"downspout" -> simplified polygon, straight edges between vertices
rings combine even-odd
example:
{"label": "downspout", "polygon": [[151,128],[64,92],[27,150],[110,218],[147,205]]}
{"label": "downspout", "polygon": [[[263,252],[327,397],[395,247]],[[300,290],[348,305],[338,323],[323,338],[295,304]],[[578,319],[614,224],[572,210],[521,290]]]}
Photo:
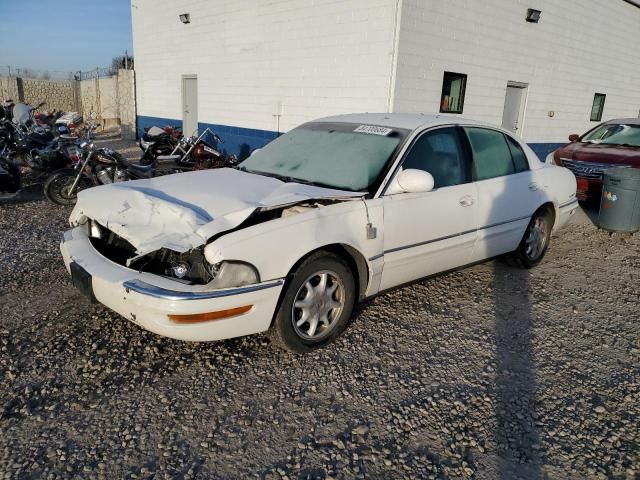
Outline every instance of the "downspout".
{"label": "downspout", "polygon": [[392,54],[390,76],[389,82],[388,103],[387,109],[390,114],[393,110],[395,99],[395,91],[397,71],[397,67],[399,46],[400,26],[401,22],[402,6],[403,0],[396,0],[395,16],[394,21],[394,29],[392,50]]}

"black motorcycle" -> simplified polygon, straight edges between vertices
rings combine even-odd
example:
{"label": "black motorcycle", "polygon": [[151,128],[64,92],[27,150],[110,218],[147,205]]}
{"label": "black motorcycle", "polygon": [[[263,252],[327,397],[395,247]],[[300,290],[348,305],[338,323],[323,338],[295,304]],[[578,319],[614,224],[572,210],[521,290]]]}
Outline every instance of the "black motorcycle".
{"label": "black motorcycle", "polygon": [[15,194],[21,189],[21,174],[19,168],[13,163],[0,159],[0,197],[6,194]]}
{"label": "black motorcycle", "polygon": [[207,129],[199,137],[181,137],[176,150],[183,154],[157,156],[150,164],[131,162],[118,152],[108,148],[96,148],[91,136],[80,144],[82,161],[78,162],[74,168],[63,169],[55,172],[45,181],[44,190],[45,196],[53,202],[62,205],[72,205],[76,203],[78,192],[86,188],[131,180],[144,179],[188,171],[235,166],[237,162],[234,156],[225,157],[202,139],[208,133],[221,142],[223,141],[214,133]]}
{"label": "black motorcycle", "polygon": [[38,126],[34,119],[34,111],[45,103],[42,103],[35,108],[25,104],[18,104],[13,107],[11,120],[4,119],[0,124],[0,134],[8,143],[8,148],[4,155],[6,159],[17,165],[24,165],[41,172],[50,172],[62,168],[67,165],[63,149],[73,143],[77,138],[69,135],[69,129],[64,125],[55,125],[50,129]]}

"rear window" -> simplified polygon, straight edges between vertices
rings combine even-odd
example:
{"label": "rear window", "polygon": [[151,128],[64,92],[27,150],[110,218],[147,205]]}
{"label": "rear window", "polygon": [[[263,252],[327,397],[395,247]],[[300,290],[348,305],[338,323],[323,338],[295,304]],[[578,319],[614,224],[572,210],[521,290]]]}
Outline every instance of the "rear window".
{"label": "rear window", "polygon": [[474,160],[474,178],[479,181],[498,177],[508,175],[515,173],[515,169],[511,151],[504,135],[499,131],[482,128],[465,128],[472,148]]}
{"label": "rear window", "polygon": [[524,171],[529,170],[529,164],[526,155],[518,143],[512,138],[508,136],[505,136],[511,153],[515,168],[516,172],[520,172]]}

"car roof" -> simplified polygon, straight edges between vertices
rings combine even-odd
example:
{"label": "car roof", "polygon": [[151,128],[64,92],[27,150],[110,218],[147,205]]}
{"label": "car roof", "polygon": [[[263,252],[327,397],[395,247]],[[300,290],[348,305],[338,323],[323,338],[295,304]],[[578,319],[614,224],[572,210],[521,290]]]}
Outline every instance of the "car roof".
{"label": "car roof", "polygon": [[640,118],[620,118],[618,119],[614,119],[603,122],[606,124],[623,124],[640,125]]}
{"label": "car roof", "polygon": [[460,124],[469,125],[469,124],[495,127],[488,124],[452,115],[434,114],[388,113],[355,113],[326,117],[313,121],[316,122],[364,124],[394,128],[400,128],[410,130],[415,130],[419,128],[442,125]]}

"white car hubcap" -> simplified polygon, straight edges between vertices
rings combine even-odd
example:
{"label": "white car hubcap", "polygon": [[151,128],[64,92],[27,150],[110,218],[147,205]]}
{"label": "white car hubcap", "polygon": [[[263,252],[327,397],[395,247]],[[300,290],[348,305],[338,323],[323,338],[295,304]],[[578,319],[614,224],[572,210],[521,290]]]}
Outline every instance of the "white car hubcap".
{"label": "white car hubcap", "polygon": [[525,244],[525,252],[528,259],[533,261],[537,260],[544,250],[547,242],[547,226],[544,217],[537,217],[534,221],[529,230]]}
{"label": "white car hubcap", "polygon": [[334,328],[344,307],[345,299],[345,290],[342,282],[336,273],[329,271],[321,271],[310,276],[302,285],[296,294],[292,309],[292,321],[296,334],[306,340],[318,340],[327,336]]}

